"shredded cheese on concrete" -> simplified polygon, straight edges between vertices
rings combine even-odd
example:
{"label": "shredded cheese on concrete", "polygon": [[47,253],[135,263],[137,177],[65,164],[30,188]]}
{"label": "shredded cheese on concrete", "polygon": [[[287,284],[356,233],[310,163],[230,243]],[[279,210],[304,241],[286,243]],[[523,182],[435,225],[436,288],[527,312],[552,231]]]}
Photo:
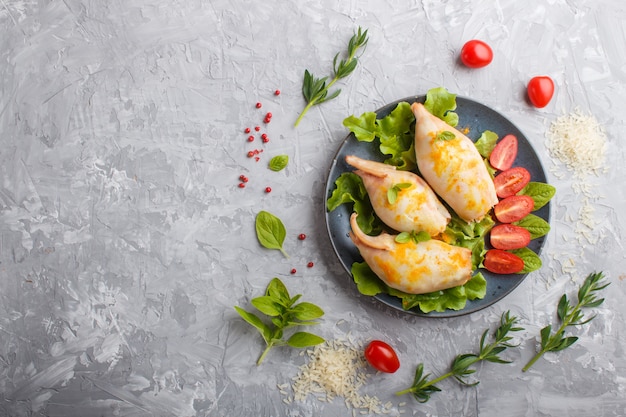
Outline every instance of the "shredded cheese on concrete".
{"label": "shredded cheese on concrete", "polygon": [[[546,134],[546,146],[552,158],[564,164],[569,176],[555,168],[551,171],[558,179],[572,179],[571,187],[580,204],[575,215],[566,212],[565,220],[572,223],[574,227],[575,242],[580,249],[582,256],[583,248],[588,244],[597,244],[602,238],[602,232],[599,227],[600,223],[596,218],[596,207],[601,196],[597,195],[591,182],[590,177],[606,173],[608,169],[605,159],[607,147],[607,139],[604,129],[592,115],[586,115],[577,109],[571,113],[559,117],[552,122]],[[561,273],[574,276],[577,268],[576,260],[579,256],[569,253],[562,253]],[[563,240],[569,242],[565,234]],[[559,273],[553,269],[554,274]]]}
{"label": "shredded cheese on concrete", "polygon": [[[364,395],[359,392],[360,388],[364,386],[368,377],[368,366],[361,349],[344,340],[332,340],[324,343],[306,351],[309,361],[300,367],[299,372],[292,380],[293,397],[288,397],[284,400],[287,404],[295,400],[303,403],[309,395],[313,395],[318,401],[331,402],[337,397],[341,397],[346,406],[351,409],[354,416],[359,409],[359,414],[365,415],[380,414],[389,414],[393,405],[389,402],[383,404],[376,396]],[[285,392],[285,384],[279,387],[281,393]]]}
{"label": "shredded cheese on concrete", "polygon": [[548,133],[547,147],[553,157],[561,161],[579,178],[589,174],[598,174],[605,169],[606,136],[604,130],[592,115],[584,115],[578,109],[569,114],[559,117],[551,123]]}

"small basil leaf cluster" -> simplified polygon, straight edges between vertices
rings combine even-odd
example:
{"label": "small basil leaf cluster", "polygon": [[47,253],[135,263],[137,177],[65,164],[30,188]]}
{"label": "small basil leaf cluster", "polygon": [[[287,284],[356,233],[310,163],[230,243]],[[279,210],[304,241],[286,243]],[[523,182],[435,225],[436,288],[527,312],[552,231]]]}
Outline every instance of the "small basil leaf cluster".
{"label": "small basil leaf cluster", "polygon": [[323,316],[323,310],[316,305],[308,302],[298,302],[302,295],[298,294],[291,297],[286,287],[279,278],[273,278],[268,285],[264,295],[251,299],[251,304],[260,312],[269,317],[270,324],[268,324],[257,315],[236,306],[234,308],[244,320],[256,328],[260,332],[267,346],[257,361],[259,366],[273,346],[290,346],[296,348],[302,348],[316,345],[324,342],[323,338],[314,334],[302,331],[295,332],[285,339],[285,330],[298,326],[305,326],[319,324],[315,320]]}

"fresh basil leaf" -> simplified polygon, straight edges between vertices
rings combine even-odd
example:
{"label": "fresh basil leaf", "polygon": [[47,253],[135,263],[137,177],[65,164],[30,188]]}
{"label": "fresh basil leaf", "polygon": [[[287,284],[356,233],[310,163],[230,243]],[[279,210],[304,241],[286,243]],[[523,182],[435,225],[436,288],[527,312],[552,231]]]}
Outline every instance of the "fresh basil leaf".
{"label": "fresh basil leaf", "polygon": [[325,341],[322,337],[306,332],[296,332],[287,340],[287,344],[292,347],[297,348],[301,348],[313,346],[323,343]]}
{"label": "fresh basil leaf", "polygon": [[411,241],[411,234],[408,232],[401,232],[394,238],[395,242],[400,243],[407,243]]}
{"label": "fresh basil leaf", "polygon": [[406,189],[410,187],[411,187],[412,183],[398,183],[389,188],[387,192],[387,197],[389,204],[395,204],[396,200],[397,200],[398,194],[402,189]]}
{"label": "fresh basil leaf", "polygon": [[271,158],[268,165],[271,170],[277,172],[283,170],[288,165],[289,159],[288,155],[283,154],[281,155],[277,155]]}
{"label": "fresh basil leaf", "polygon": [[316,305],[308,302],[302,302],[292,307],[291,312],[296,319],[301,320],[307,321],[316,319],[324,315],[324,311]]}
{"label": "fresh basil leaf", "polygon": [[529,248],[522,248],[520,249],[512,250],[511,252],[521,258],[524,262],[524,267],[520,274],[530,273],[537,270],[541,268],[542,262],[539,256]]}
{"label": "fresh basil leaf", "polygon": [[541,208],[547,204],[556,193],[556,188],[549,184],[531,181],[517,194],[530,196],[534,200],[534,205],[533,212]]}
{"label": "fresh basil leaf", "polygon": [[288,257],[287,253],[284,251],[283,246],[284,240],[286,236],[286,231],[285,227],[280,219],[267,211],[261,211],[256,215],[255,227],[258,240],[261,245],[269,249],[277,249],[286,257]]}
{"label": "fresh basil leaf", "polygon": [[290,296],[288,291],[285,285],[280,279],[276,277],[271,280],[266,289],[265,295],[269,296],[276,302],[280,304],[285,307],[290,307]]}
{"label": "fresh basil leaf", "polygon": [[550,227],[549,223],[542,218],[531,213],[519,221],[512,224],[525,228],[531,233],[531,239],[535,239],[541,237],[545,235],[550,231]]}
{"label": "fresh basil leaf", "polygon": [[250,324],[256,328],[261,334],[267,344],[271,338],[271,330],[259,317],[252,313],[246,311],[237,306],[233,307],[243,319]]}
{"label": "fresh basil leaf", "polygon": [[262,296],[260,297],[256,297],[251,300],[251,304],[261,312],[269,316],[275,317],[280,315],[283,311],[280,305],[276,303],[272,297],[268,296]]}

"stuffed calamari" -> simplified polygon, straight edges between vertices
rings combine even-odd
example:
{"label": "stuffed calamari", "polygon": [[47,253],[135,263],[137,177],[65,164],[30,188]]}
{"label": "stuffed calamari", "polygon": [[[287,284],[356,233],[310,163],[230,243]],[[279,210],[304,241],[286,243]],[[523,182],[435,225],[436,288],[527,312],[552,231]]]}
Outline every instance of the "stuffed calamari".
{"label": "stuffed calamari", "polygon": [[412,240],[406,243],[399,243],[395,241],[395,236],[384,232],[377,236],[370,236],[361,231],[356,221],[357,213],[352,213],[350,220],[351,229],[350,238],[357,247],[362,257],[376,275],[389,286],[404,292],[412,294],[422,294],[454,287],[465,284],[471,277],[472,272],[471,249],[453,246],[441,241],[432,239],[417,243]]}
{"label": "stuffed calamari", "polygon": [[482,219],[498,201],[493,181],[488,172],[481,156],[472,141],[466,136],[429,112],[421,103],[414,103],[411,107],[416,118],[415,139],[415,147],[417,163],[420,173],[432,188],[462,219],[468,222]]}
{"label": "stuffed calamari", "polygon": [[357,169],[355,173],[362,179],[375,212],[386,225],[400,232],[424,231],[433,236],[443,232],[450,219],[450,215],[435,193],[423,179],[411,172],[398,170],[393,166],[383,163],[362,159],[353,155],[348,155],[345,159],[347,163]]}

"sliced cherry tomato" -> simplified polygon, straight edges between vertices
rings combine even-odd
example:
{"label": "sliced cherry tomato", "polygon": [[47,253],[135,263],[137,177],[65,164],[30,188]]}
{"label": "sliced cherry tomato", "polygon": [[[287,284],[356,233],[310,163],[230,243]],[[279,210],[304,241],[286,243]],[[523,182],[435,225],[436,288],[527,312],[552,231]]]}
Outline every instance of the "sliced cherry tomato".
{"label": "sliced cherry tomato", "polygon": [[516,194],[520,191],[530,182],[531,176],[528,170],[523,167],[514,167],[502,172],[494,177],[494,184],[496,189],[496,193],[499,198],[505,198]]}
{"label": "sliced cherry tomato", "polygon": [[498,274],[513,274],[521,272],[524,268],[524,261],[518,256],[505,250],[495,249],[491,249],[486,252],[483,265],[488,271]]}
{"label": "sliced cherry tomato", "polygon": [[530,243],[531,235],[529,231],[522,227],[510,224],[499,224],[491,229],[490,234],[490,242],[493,247],[497,249],[508,250],[519,249],[525,247]]}
{"label": "sliced cherry tomato", "polygon": [[492,50],[488,44],[480,40],[470,40],[464,44],[461,50],[460,59],[465,66],[472,68],[479,68],[484,67],[491,63],[493,58],[493,54]]}
{"label": "sliced cherry tomato", "polygon": [[495,168],[502,171],[510,169],[517,155],[518,149],[518,143],[517,139],[514,135],[510,134],[505,136],[497,143],[489,157],[490,164]]}
{"label": "sliced cherry tomato", "polygon": [[553,80],[547,76],[535,76],[529,82],[527,88],[528,98],[533,105],[538,108],[543,108],[551,101],[555,89]]}
{"label": "sliced cherry tomato", "polygon": [[512,223],[520,220],[530,213],[534,207],[534,201],[530,196],[524,195],[513,195],[502,200],[494,206],[494,213],[498,221],[502,223]]}
{"label": "sliced cherry tomato", "polygon": [[400,363],[397,355],[393,348],[388,344],[379,340],[373,340],[367,346],[364,353],[366,359],[370,365],[379,371],[389,373],[394,373],[399,369]]}

